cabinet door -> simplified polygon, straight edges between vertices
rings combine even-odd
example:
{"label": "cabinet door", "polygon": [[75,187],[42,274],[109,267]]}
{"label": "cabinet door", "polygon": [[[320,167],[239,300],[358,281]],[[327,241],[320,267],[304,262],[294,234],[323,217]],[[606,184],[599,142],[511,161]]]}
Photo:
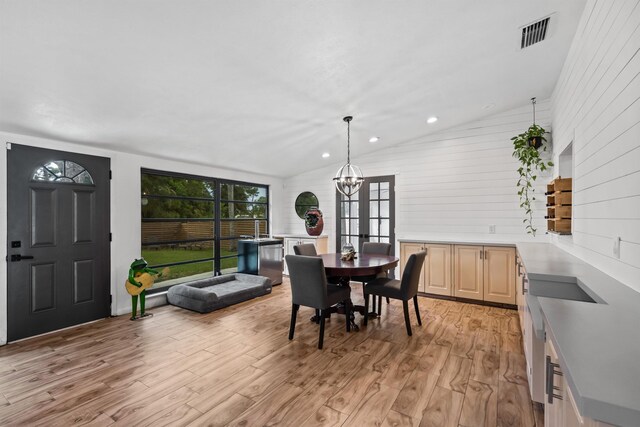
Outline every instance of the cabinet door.
{"label": "cabinet door", "polygon": [[324,254],[328,253],[328,237],[326,236],[320,236],[315,239],[311,239],[313,240],[316,247],[316,252],[319,254]]}
{"label": "cabinet door", "polygon": [[515,304],[515,248],[503,247],[493,247],[485,246],[483,255],[484,267],[484,300],[498,303]]}
{"label": "cabinet door", "polygon": [[454,245],[454,294],[456,297],[483,300],[483,265],[481,257],[483,246],[474,246]]}
{"label": "cabinet door", "polygon": [[[545,427],[564,427],[564,380],[562,376],[555,373],[560,371],[557,354],[550,339],[546,339],[545,352],[546,360],[545,365],[547,372],[545,386],[547,393],[545,396]],[[554,396],[549,399],[548,391],[551,391]],[[549,364],[555,364],[550,367]]]}
{"label": "cabinet door", "polygon": [[[284,241],[284,252],[285,256],[288,255],[294,255],[295,253],[293,248],[294,246],[299,244],[299,239],[295,238],[285,238]],[[283,273],[288,276],[288,267],[285,259]]]}
{"label": "cabinet door", "polygon": [[442,245],[430,244],[425,246],[427,253],[424,266],[424,292],[434,294],[452,296],[451,275],[452,270],[451,257],[451,245]]}
{"label": "cabinet door", "polygon": [[516,302],[519,318],[521,331],[524,326],[524,310],[525,300],[523,290],[523,270],[520,258],[517,255],[516,260]]}
{"label": "cabinet door", "polygon": [[[424,245],[420,243],[401,243],[400,248],[401,255],[400,260],[401,276],[404,272],[404,269],[409,258],[413,254],[423,251]],[[421,292],[425,292],[424,287],[424,267],[420,277],[418,290]]]}

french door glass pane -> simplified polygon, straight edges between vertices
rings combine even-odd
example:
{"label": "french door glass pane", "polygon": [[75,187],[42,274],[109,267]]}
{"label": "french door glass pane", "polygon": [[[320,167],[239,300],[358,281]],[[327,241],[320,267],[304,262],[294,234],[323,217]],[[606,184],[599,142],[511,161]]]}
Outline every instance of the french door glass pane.
{"label": "french door glass pane", "polygon": [[378,184],[376,183],[371,183],[370,185],[370,189],[369,196],[370,200],[374,200],[379,199],[379,193]]}
{"label": "french door glass pane", "polygon": [[381,182],[380,185],[380,199],[389,199],[389,182]]}
{"label": "french door glass pane", "polygon": [[381,201],[380,204],[380,217],[389,218],[390,214],[389,209],[389,201]]}
{"label": "french door glass pane", "polygon": [[348,202],[341,202],[341,217],[348,217],[349,209]]}
{"label": "french door glass pane", "polygon": [[379,215],[379,211],[378,202],[376,201],[371,201],[370,204],[370,210],[369,214],[371,218],[377,218]]}
{"label": "french door glass pane", "polygon": [[379,226],[378,221],[380,221],[376,218],[377,219],[370,219],[370,228],[369,233],[371,236],[375,236],[379,235]]}
{"label": "french door glass pane", "polygon": [[389,236],[389,219],[383,219],[381,220],[380,221],[380,236]]}

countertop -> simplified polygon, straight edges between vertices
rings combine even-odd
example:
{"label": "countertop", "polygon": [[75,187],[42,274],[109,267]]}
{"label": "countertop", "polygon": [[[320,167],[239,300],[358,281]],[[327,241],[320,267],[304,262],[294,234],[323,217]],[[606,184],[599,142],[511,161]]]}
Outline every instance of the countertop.
{"label": "countertop", "polygon": [[280,233],[278,234],[274,234],[273,237],[276,238],[302,238],[311,239],[328,238],[328,235],[324,234],[317,236],[311,236],[307,234],[300,233],[298,234],[288,234]]}
{"label": "countertop", "polygon": [[454,244],[485,245],[510,246],[512,247],[516,245],[512,236],[488,235],[480,235],[476,237],[470,237],[467,235],[449,235],[433,234],[435,235],[419,236],[408,238],[398,238],[397,241],[401,243],[423,243]]}
{"label": "countertop", "polygon": [[[551,244],[543,243],[518,243],[517,248],[529,277],[529,293],[537,298],[544,321],[546,334],[556,345],[562,371],[574,397],[581,415],[607,423],[625,426],[640,426],[640,294],[634,290],[586,263]],[[554,284],[559,288],[573,282],[599,303],[566,300],[547,297],[553,294]]]}

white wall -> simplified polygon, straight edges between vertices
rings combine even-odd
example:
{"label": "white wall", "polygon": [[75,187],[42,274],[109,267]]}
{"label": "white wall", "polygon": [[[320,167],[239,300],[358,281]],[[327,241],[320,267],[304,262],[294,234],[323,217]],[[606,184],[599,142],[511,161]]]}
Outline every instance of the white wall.
{"label": "white wall", "polygon": [[[133,259],[140,257],[141,239],[141,229],[140,210],[132,211],[131,206],[140,206],[140,168],[148,168],[266,184],[270,186],[270,210],[272,217],[271,227],[273,231],[281,231],[282,180],[273,177],[190,164],[145,156],[95,149],[63,142],[0,132],[1,141],[46,148],[69,151],[92,155],[96,155],[110,158],[113,175],[111,186],[111,228],[113,235],[113,241],[111,247],[111,292],[113,296],[112,314],[118,315],[130,312],[131,306],[130,297],[123,286],[128,273],[129,266]],[[6,173],[0,173],[0,255],[3,260],[7,254]],[[2,262],[0,266],[0,344],[6,343],[7,333],[7,287],[6,280],[7,276],[6,263]],[[0,165],[7,165],[7,154],[4,148],[0,150]],[[155,305],[153,298],[149,298],[149,307]]]}
{"label": "white wall", "polygon": [[[516,187],[518,162],[512,156],[513,147],[510,138],[524,131],[530,126],[532,118],[531,105],[525,105],[520,108],[492,115],[481,120],[424,137],[414,142],[405,143],[364,156],[352,155],[352,162],[361,167],[365,176],[396,175],[396,238],[435,239],[460,238],[464,239],[517,241],[530,240],[522,225],[523,213],[519,206]],[[293,233],[304,233],[304,225],[294,212],[295,197],[303,190],[316,193],[325,221],[325,233],[330,235],[330,248],[335,248],[335,189],[331,180],[347,155],[332,154],[333,163],[329,166],[285,180],[284,209],[286,230]],[[538,179],[536,210],[534,224],[539,230],[538,240],[545,240],[544,203],[545,185],[549,178],[541,175]],[[548,130],[550,121],[549,101],[539,101],[537,105],[537,122]],[[496,225],[496,234],[489,234],[489,225]],[[352,146],[352,153],[358,149]]]}
{"label": "white wall", "polygon": [[[556,160],[565,147],[573,141],[574,164],[573,235],[554,237],[553,241],[560,247],[585,260],[640,292],[640,4],[639,0],[601,1],[590,0],[587,4],[567,59],[552,97],[552,120],[554,131],[554,156]],[[613,256],[614,239],[617,235],[621,238],[620,257]]]}

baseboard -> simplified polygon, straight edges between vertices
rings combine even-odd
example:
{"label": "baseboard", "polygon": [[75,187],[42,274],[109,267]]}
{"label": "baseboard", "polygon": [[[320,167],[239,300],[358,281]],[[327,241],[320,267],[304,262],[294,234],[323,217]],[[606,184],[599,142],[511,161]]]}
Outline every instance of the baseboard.
{"label": "baseboard", "polygon": [[452,296],[441,295],[421,292],[417,292],[419,296],[427,297],[437,299],[447,300],[486,306],[509,309],[514,310],[518,310],[516,305],[500,303],[471,299]]}

